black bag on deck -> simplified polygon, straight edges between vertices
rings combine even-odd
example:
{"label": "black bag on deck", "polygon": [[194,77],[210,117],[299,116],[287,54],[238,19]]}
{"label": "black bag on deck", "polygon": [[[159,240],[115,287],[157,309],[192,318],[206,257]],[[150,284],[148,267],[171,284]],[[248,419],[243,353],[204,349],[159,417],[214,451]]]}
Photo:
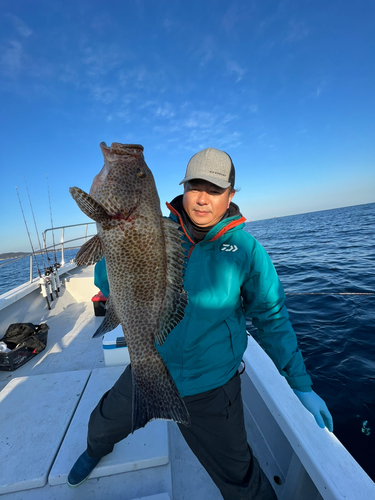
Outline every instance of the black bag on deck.
{"label": "black bag on deck", "polygon": [[4,342],[11,351],[4,353],[0,351],[0,370],[10,371],[14,370],[45,349],[47,342],[47,337],[49,328],[45,322],[40,325],[35,325],[31,323],[17,323],[9,326],[1,341]]}
{"label": "black bag on deck", "polygon": [[19,323],[15,324],[11,324],[8,328],[4,336],[1,340],[6,343],[9,349],[13,349],[19,344],[28,338],[36,333],[37,329],[39,329],[39,325],[35,325],[31,323]]}

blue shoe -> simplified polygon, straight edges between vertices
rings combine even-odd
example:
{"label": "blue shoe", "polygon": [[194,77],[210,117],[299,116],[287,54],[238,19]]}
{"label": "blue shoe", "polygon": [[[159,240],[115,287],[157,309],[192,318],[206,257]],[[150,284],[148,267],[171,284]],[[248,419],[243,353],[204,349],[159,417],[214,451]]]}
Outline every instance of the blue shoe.
{"label": "blue shoe", "polygon": [[102,458],[90,458],[86,450],[77,460],[71,470],[68,476],[67,483],[69,487],[73,488],[77,487],[83,483],[90,475],[93,469],[94,469],[101,459]]}

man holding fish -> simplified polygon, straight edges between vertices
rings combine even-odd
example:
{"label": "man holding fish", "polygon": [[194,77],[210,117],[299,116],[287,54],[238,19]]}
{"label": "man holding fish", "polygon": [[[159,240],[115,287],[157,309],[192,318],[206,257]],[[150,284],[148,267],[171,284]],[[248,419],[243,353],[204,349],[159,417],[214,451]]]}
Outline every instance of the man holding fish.
{"label": "man holding fish", "polygon": [[235,194],[235,171],[230,155],[210,147],[191,157],[183,180],[184,192],[167,205],[171,212],[169,218],[163,218],[152,174],[145,163],[142,146],[113,143],[110,149],[102,142],[105,165],[94,181],[89,196],[78,188],[71,188],[71,194],[82,210],[98,223],[98,235],[81,249],[77,257],[78,264],[95,263],[105,255],[110,293],[105,320],[94,336],[106,333],[121,323],[129,349],[131,363],[110,391],[104,395],[90,417],[87,450],[80,456],[69,474],[68,485],[78,487],[90,474],[101,458],[112,451],[115,444],[154,418],[175,419],[187,443],[218,487],[224,499],[275,499],[276,495],[248,445],[244,422],[239,369],[247,344],[246,317],[250,317],[257,330],[259,341],[302,403],[313,415],[318,425],[332,430],[332,418],[323,400],[311,390],[311,379],[306,370],[285,305],[285,294],[269,256],[260,244],[244,230],[245,219],[232,201]]}

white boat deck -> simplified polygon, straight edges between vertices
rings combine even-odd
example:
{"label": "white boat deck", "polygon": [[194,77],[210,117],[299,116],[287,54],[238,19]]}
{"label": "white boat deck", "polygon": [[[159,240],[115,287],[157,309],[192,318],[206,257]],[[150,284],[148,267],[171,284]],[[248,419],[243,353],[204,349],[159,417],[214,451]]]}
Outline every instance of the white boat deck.
{"label": "white boat deck", "polygon": [[[0,413],[2,422],[0,440],[0,496],[6,500],[68,500],[72,499],[141,500],[219,500],[222,496],[186,445],[174,422],[154,421],[116,445],[113,453],[102,460],[90,479],[78,488],[70,490],[65,483],[68,472],[75,460],[85,448],[88,417],[100,397],[117,379],[123,367],[105,367],[101,339],[90,338],[103,318],[94,316],[91,298],[98,291],[93,284],[93,267],[73,269],[65,278],[59,298],[54,301],[50,312],[37,289],[15,301],[8,297],[6,307],[0,308],[0,338],[10,323],[27,322],[38,324],[45,321],[50,327],[46,349],[14,372],[0,372]],[[243,394],[248,436],[261,465],[272,482],[280,500],[369,500],[375,498],[375,485],[333,435],[317,427],[311,415],[303,408],[264,352],[251,338],[245,357],[247,370],[242,376]]]}
{"label": "white boat deck", "polygon": [[[0,393],[0,403],[2,410],[1,440],[3,441],[0,450],[1,475],[0,480],[0,494],[45,486],[48,478],[48,472],[59,449],[62,440],[71,420],[87,382],[90,372],[86,370],[43,375],[27,376],[13,379]],[[33,405],[29,404],[31,394]],[[55,402],[56,406],[50,404]]]}

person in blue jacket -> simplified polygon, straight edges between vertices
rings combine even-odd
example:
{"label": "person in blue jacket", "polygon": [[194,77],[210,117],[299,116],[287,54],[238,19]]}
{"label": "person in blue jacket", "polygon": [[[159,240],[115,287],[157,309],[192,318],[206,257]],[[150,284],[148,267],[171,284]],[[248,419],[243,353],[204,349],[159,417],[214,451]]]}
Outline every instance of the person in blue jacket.
{"label": "person in blue jacket", "polygon": [[[318,425],[333,430],[332,418],[323,400],[311,389],[312,381],[307,372],[285,305],[285,293],[267,251],[244,229],[245,219],[232,201],[235,194],[235,170],[230,155],[211,147],[194,155],[190,160],[183,181],[184,193],[168,204],[171,218],[179,224],[184,236],[186,259],[184,286],[189,298],[183,319],[170,333],[162,346],[156,345],[172,376],[189,412],[191,419],[191,426],[179,425],[181,433],[226,500],[253,499],[261,500],[276,499],[274,491],[247,442],[244,420],[239,369],[247,343],[246,318],[250,317],[257,330],[258,340],[302,403],[313,415]],[[104,395],[90,417],[87,448],[74,465],[68,477],[68,484],[73,487],[78,486],[88,477],[101,458],[112,451],[114,444],[127,436],[131,431],[131,369],[128,368],[110,391]],[[107,287],[103,274],[101,267],[101,282]]]}
{"label": "person in blue jacket", "polygon": [[109,285],[107,275],[105,259],[104,256],[101,260],[96,263],[94,270],[94,285],[98,288],[99,288],[103,295],[107,298],[109,295]]}

